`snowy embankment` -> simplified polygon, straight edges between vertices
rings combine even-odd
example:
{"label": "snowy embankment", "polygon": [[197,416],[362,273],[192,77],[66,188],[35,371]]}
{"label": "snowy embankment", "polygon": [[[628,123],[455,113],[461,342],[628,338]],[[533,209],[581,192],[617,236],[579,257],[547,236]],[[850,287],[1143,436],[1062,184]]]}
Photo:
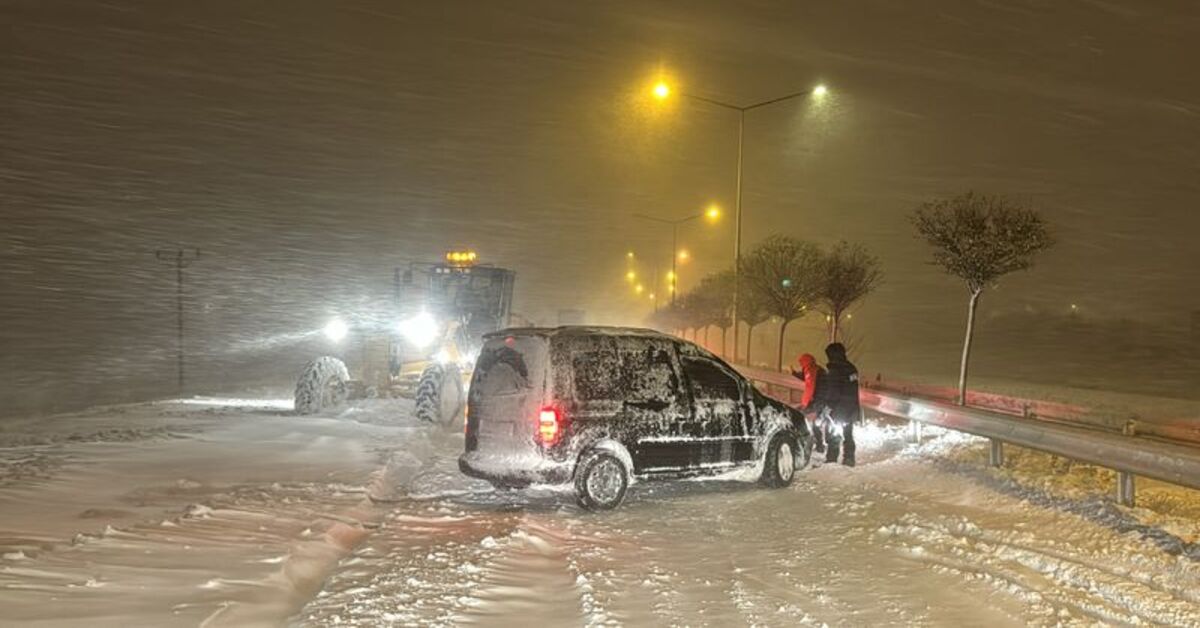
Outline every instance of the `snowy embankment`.
{"label": "snowy embankment", "polygon": [[[875,540],[894,546],[936,569],[968,580],[986,582],[997,591],[1029,603],[1027,621],[1045,625],[1090,623],[1193,625],[1200,623],[1200,503],[1200,492],[1145,480],[1138,488],[1143,507],[1126,509],[1113,502],[1113,473],[1033,451],[1010,448],[1004,468],[987,467],[987,440],[933,428],[924,444],[901,444],[896,455],[869,465],[866,474],[873,486],[940,503],[933,519],[909,512],[900,521],[878,528]],[[904,427],[896,425],[864,430],[867,441],[902,442]]]}
{"label": "snowy embankment", "polygon": [[103,408],[76,414],[5,424],[0,436],[0,605],[5,625],[278,625],[315,594],[328,571],[367,534],[378,513],[365,498],[385,461],[400,443],[419,450],[428,430],[411,422],[411,403],[379,401],[334,417],[295,417],[289,400],[202,398]]}
{"label": "snowy embankment", "polygon": [[[1200,559],[1200,492],[1170,484],[1142,478],[1137,479],[1137,508],[1126,508],[1112,502],[1117,473],[1111,470],[1079,463],[1061,457],[1011,446],[1007,447],[1005,465],[999,469],[980,468],[980,463],[987,460],[987,441],[959,435],[962,440],[946,436],[956,434],[934,430],[943,437],[934,440],[932,445],[915,450],[934,457],[936,463],[963,473],[971,473],[1003,490],[1026,495],[1033,500],[1071,510],[1126,531],[1137,530],[1154,539],[1166,550]],[[1001,395],[1073,405],[1084,409],[1090,418],[1078,422],[1092,423],[1112,429],[1133,429],[1136,433],[1193,439],[1200,426],[1200,401],[1116,392],[1063,387],[984,378],[972,384],[972,389]],[[946,382],[927,379],[923,382],[941,386]]]}

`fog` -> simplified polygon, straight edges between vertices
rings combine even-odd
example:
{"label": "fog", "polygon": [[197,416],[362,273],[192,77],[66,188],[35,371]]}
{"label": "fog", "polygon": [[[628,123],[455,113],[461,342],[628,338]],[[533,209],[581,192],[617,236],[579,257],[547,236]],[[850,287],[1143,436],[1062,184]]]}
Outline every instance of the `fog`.
{"label": "fog", "polygon": [[[826,243],[860,241],[881,257],[886,282],[855,311],[850,331],[870,370],[954,371],[966,303],[963,287],[931,266],[906,217],[919,202],[972,189],[1008,195],[1040,210],[1059,241],[1029,272],[1013,275],[983,297],[979,355],[982,374],[1078,379],[1137,360],[1129,382],[1160,380],[1159,358],[1170,362],[1171,394],[1188,394],[1196,380],[1200,213],[1200,76],[1187,65],[1200,55],[1200,5],[1188,2],[1080,1],[1076,2],[742,3],[371,2],[251,4],[0,0],[0,415],[43,412],[175,393],[175,271],[155,250],[199,249],[187,271],[187,345],[194,391],[285,384],[309,356],[333,350],[315,333],[331,315],[386,309],[394,266],[439,258],[449,248],[473,247],[483,260],[518,271],[515,310],[535,323],[555,324],[560,308],[584,309],[592,323],[642,324],[653,305],[625,285],[626,251],[635,251],[644,274],[670,265],[670,232],[633,214],[680,218],[716,202],[726,213],[718,224],[689,224],[680,234],[693,259],[679,268],[681,289],[731,264],[737,124],[733,113],[685,101],[654,109],[644,101],[648,84],[664,75],[688,93],[744,104],[827,84],[828,98],[784,103],[748,113],[745,138],[744,247],[779,232]],[[803,321],[786,350],[819,349],[819,323]],[[754,350],[766,361],[774,344],[765,325]]]}

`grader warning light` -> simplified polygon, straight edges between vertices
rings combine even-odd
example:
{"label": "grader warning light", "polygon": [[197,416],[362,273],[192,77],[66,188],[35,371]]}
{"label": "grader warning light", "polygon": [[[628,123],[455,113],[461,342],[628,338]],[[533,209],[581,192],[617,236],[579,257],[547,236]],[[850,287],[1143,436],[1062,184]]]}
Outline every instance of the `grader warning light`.
{"label": "grader warning light", "polygon": [[451,251],[446,254],[446,261],[453,265],[465,266],[474,264],[477,258],[477,254],[473,251]]}

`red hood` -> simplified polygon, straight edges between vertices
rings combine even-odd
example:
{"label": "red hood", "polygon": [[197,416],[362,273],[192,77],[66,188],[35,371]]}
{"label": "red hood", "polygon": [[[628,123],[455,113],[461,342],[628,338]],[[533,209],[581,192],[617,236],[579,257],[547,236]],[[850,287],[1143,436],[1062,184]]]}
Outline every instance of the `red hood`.
{"label": "red hood", "polygon": [[813,355],[806,353],[800,356],[798,360],[801,367],[804,371],[810,370],[816,365],[816,361]]}

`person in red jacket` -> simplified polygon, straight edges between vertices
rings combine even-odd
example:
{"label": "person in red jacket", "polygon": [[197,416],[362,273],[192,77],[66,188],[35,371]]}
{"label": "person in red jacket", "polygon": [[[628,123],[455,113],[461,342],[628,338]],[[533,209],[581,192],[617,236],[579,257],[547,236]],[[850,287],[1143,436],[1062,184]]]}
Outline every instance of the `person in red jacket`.
{"label": "person in red jacket", "polygon": [[826,419],[825,404],[819,395],[819,387],[825,371],[811,354],[805,353],[798,358],[801,371],[791,371],[794,376],[804,381],[805,387],[800,406],[802,412],[813,415],[813,432],[814,450],[818,452],[824,452],[825,448],[824,439],[824,423]]}

